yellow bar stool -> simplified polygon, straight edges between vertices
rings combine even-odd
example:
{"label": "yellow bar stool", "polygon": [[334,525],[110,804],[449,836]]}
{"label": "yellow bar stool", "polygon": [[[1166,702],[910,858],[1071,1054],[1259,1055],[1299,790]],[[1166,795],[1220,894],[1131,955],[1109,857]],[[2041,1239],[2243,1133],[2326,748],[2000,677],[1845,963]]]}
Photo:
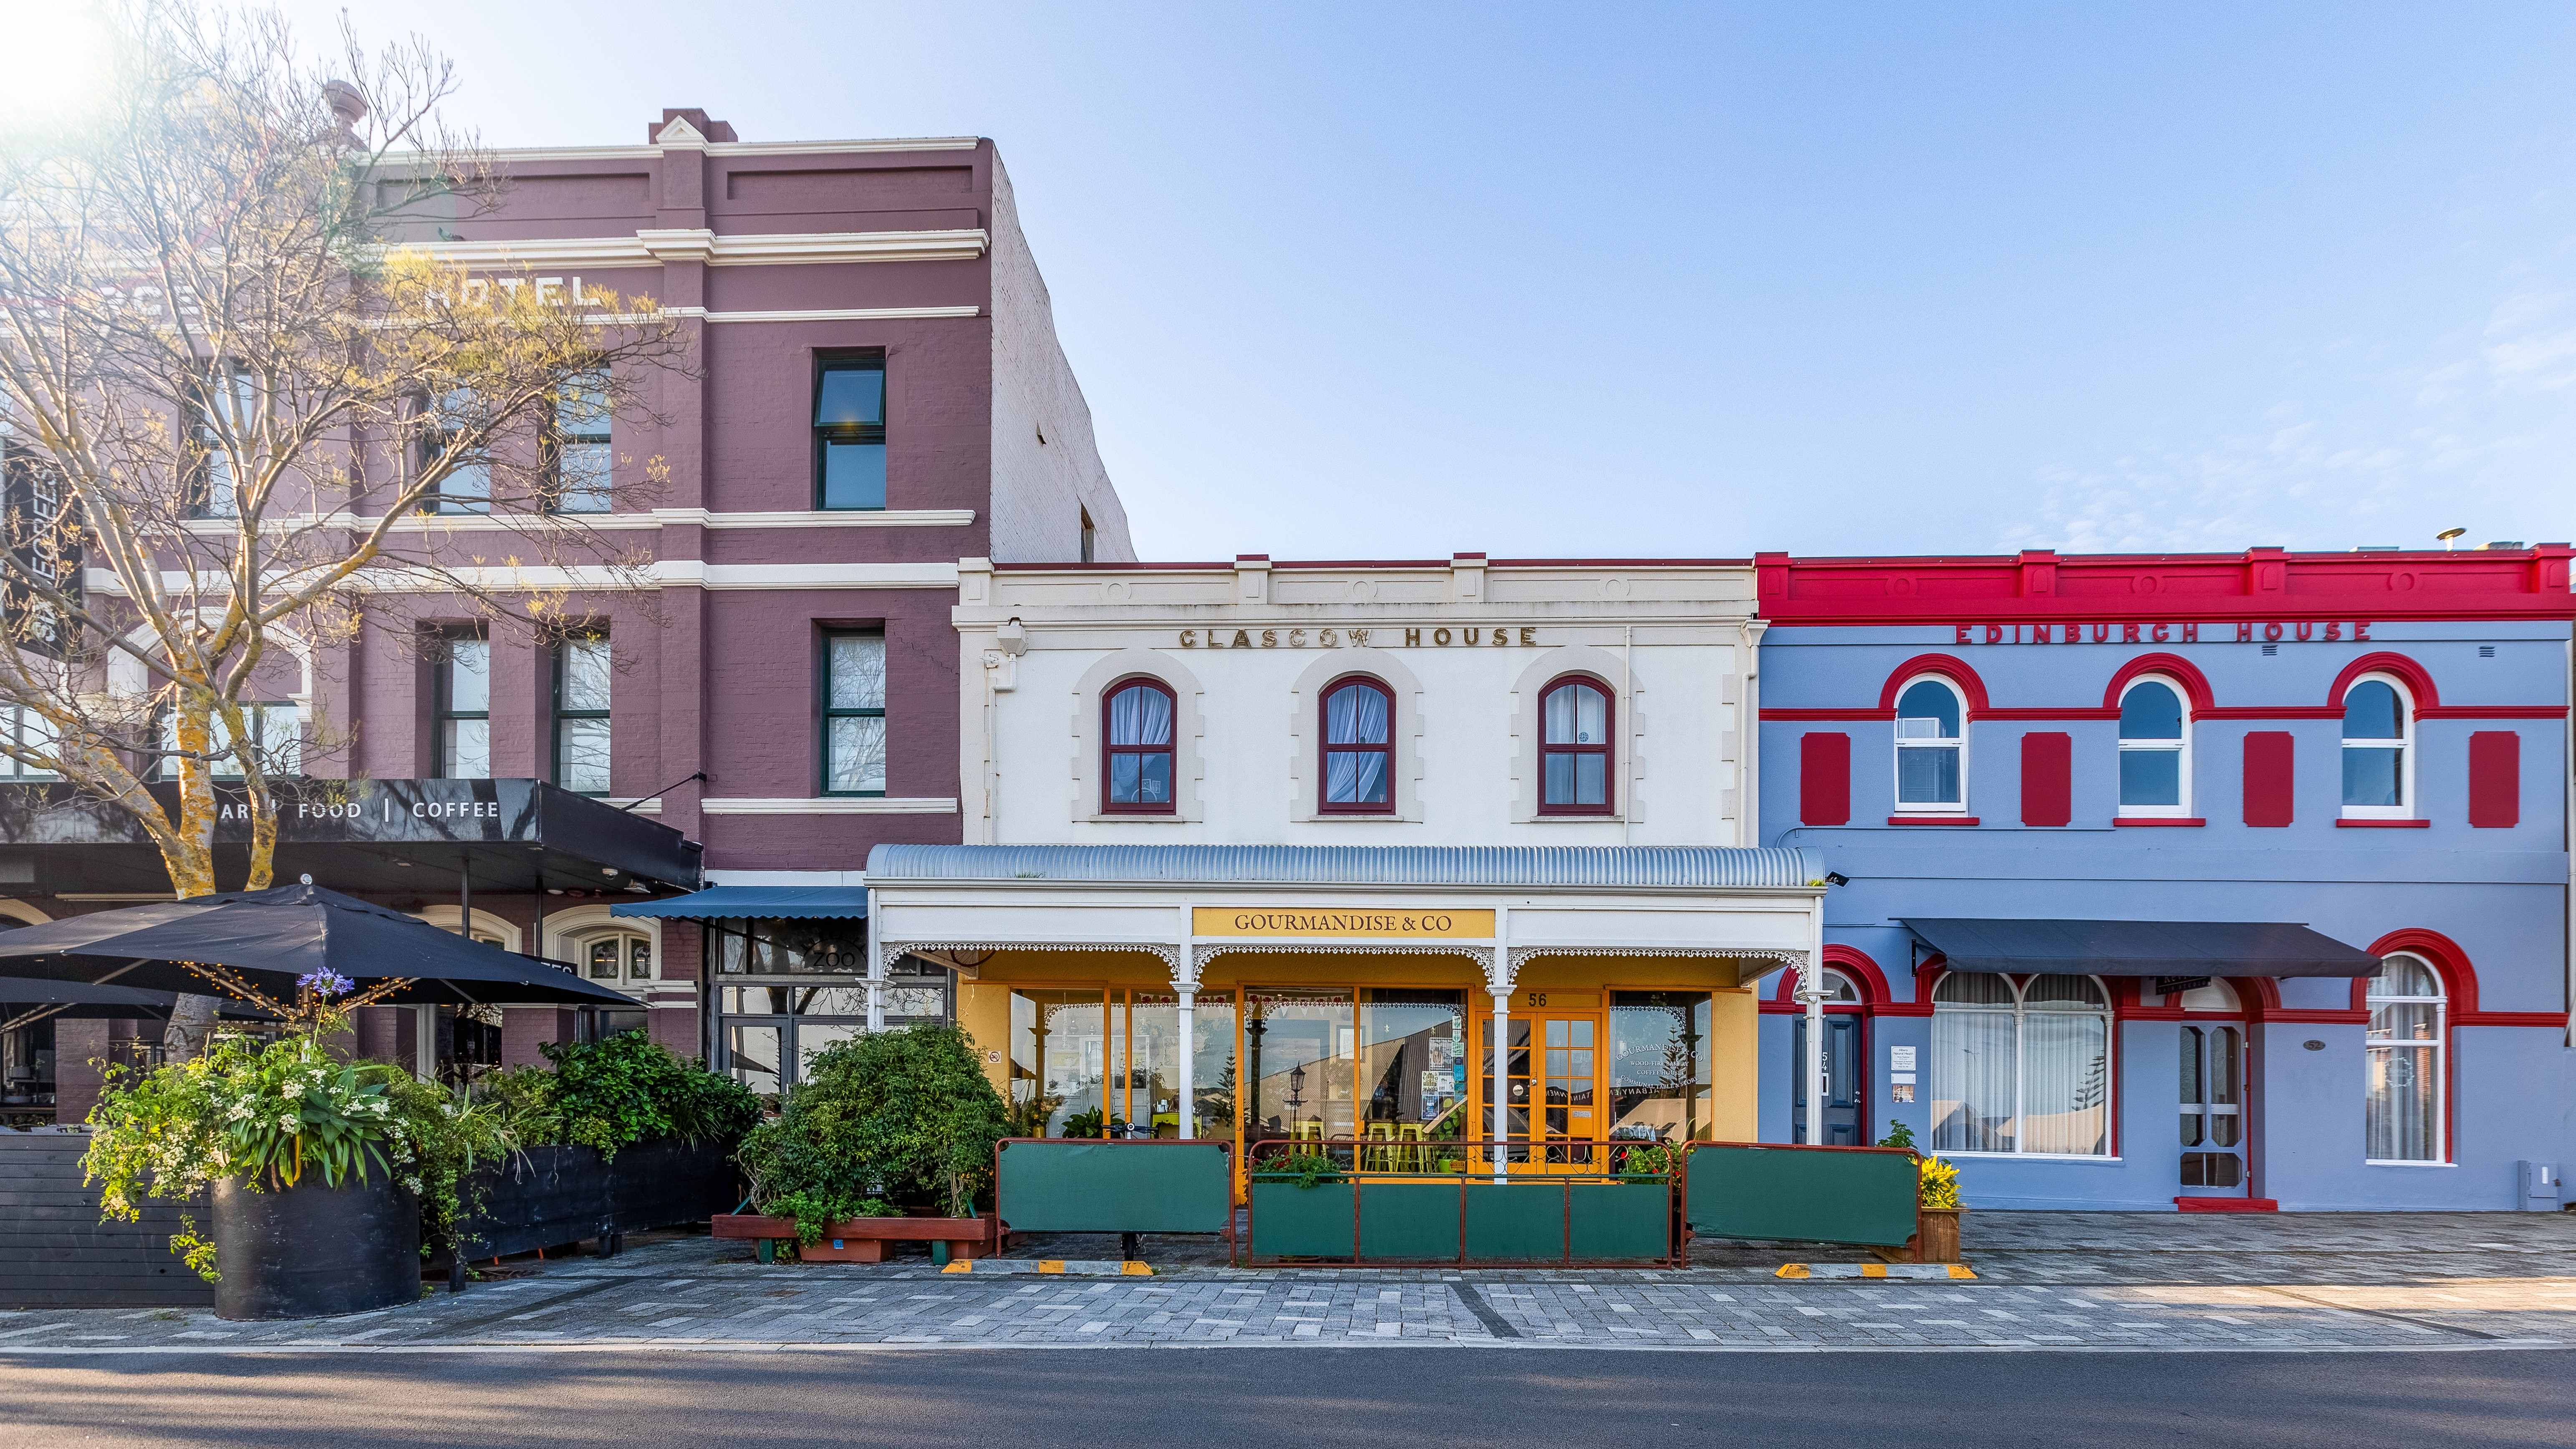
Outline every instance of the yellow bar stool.
{"label": "yellow bar stool", "polygon": [[1397,1149],[1399,1171],[1420,1172],[1428,1169],[1427,1153],[1423,1146],[1424,1132],[1420,1123],[1403,1123],[1397,1127],[1397,1138],[1402,1145]]}
{"label": "yellow bar stool", "polygon": [[1396,1140],[1395,1123],[1379,1120],[1366,1123],[1366,1137],[1371,1146],[1365,1150],[1362,1170],[1387,1171],[1394,1169],[1395,1150],[1391,1144]]}

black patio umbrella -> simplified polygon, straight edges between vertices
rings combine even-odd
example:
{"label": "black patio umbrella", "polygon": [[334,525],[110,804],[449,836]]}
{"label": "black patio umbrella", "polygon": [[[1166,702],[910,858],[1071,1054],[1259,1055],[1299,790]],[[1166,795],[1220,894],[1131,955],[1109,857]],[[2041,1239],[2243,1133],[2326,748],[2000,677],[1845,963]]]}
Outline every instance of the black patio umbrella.
{"label": "black patio umbrella", "polygon": [[326,970],[359,983],[407,977],[411,984],[383,1000],[398,1004],[584,1004],[633,1006],[633,998],[591,983],[563,967],[480,943],[380,906],[307,883],[262,891],[225,893],[101,912],[0,932],[0,958],[10,976],[217,995],[215,988],[181,962],[232,968],[280,999],[292,1001],[296,978]]}
{"label": "black patio umbrella", "polygon": [[[0,1023],[7,1023],[29,1012],[40,1012],[47,1018],[157,1020],[167,1019],[173,1009],[176,993],[116,985],[0,976]],[[266,1014],[244,1002],[225,1002],[223,1014],[230,1017],[262,1017]]]}

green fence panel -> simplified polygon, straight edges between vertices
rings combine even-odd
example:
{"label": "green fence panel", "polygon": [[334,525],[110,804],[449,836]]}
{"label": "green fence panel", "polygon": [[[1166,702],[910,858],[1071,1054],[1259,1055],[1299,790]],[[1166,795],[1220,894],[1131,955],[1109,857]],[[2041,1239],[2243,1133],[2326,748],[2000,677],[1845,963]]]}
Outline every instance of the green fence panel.
{"label": "green fence panel", "polygon": [[1572,1250],[1575,1260],[1598,1262],[1661,1259],[1670,1255],[1670,1195],[1661,1184],[1573,1184],[1570,1201]]}
{"label": "green fence panel", "polygon": [[1457,1260],[1460,1240],[1460,1187],[1455,1181],[1427,1183],[1363,1183],[1360,1187],[1360,1256],[1365,1260],[1392,1261]]}
{"label": "green fence panel", "polygon": [[1347,1182],[1301,1187],[1295,1183],[1254,1182],[1249,1185],[1251,1253],[1256,1258],[1309,1257],[1350,1259],[1353,1249],[1353,1186]]}
{"label": "green fence panel", "polygon": [[1693,1231],[1702,1235],[1898,1246],[1915,1232],[1918,1185],[1914,1157],[1904,1153],[1747,1146],[1706,1146],[1689,1153],[1685,1211]]}
{"label": "green fence panel", "polygon": [[1466,1190],[1466,1258],[1470,1261],[1563,1261],[1566,1246],[1565,1184],[1553,1181],[1496,1182],[1470,1182]]}
{"label": "green fence panel", "polygon": [[1127,1232],[1222,1233],[1228,1229],[1232,1213],[1229,1152],[1223,1144],[1131,1144],[1072,1140],[1008,1143],[1001,1150],[996,1211],[1014,1232]]}

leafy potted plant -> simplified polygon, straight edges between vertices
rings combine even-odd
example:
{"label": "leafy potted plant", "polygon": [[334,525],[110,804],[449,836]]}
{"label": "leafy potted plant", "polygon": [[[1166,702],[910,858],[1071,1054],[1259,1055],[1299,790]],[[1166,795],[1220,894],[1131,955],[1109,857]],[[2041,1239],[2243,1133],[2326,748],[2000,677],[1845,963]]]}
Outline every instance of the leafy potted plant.
{"label": "leafy potted plant", "polygon": [[[1960,1218],[1964,1211],[1960,1196],[1957,1165],[1938,1157],[1918,1157],[1918,1227],[1913,1246],[1915,1262],[1950,1263],[1959,1262]],[[1913,1150],[1917,1147],[1909,1127],[1898,1121],[1876,1145]]]}
{"label": "leafy potted plant", "polygon": [[329,1316],[381,1309],[419,1296],[421,1227],[445,1228],[457,1214],[457,1180],[478,1159],[507,1150],[496,1122],[390,1063],[336,1060],[324,1039],[347,1028],[347,1005],[366,1003],[373,992],[346,1001],[352,983],[319,971],[301,979],[293,1006],[251,995],[289,1028],[273,1042],[221,1035],[205,1054],[137,1076],[111,1066],[109,1084],[90,1116],[94,1134],[83,1165],[89,1180],[100,1183],[103,1215],[134,1222],[138,1195],[183,1199],[210,1192],[212,1238],[187,1217],[170,1246],[215,1286],[217,1315],[231,1320]]}
{"label": "leafy potted plant", "polygon": [[[758,1214],[718,1218],[716,1235],[770,1242],[790,1237],[812,1245],[803,1255],[879,1262],[889,1241],[946,1243],[951,1251],[989,1251],[995,1225],[975,1212],[989,1185],[995,1145],[1008,1131],[1008,1111],[984,1072],[971,1038],[955,1026],[927,1025],[861,1036],[819,1052],[805,1067],[805,1081],[783,1096],[780,1113],[751,1131],[737,1157],[751,1178]],[[893,1216],[909,1206],[929,1207],[937,1216]],[[886,1206],[886,1216],[867,1207],[871,1202]]]}

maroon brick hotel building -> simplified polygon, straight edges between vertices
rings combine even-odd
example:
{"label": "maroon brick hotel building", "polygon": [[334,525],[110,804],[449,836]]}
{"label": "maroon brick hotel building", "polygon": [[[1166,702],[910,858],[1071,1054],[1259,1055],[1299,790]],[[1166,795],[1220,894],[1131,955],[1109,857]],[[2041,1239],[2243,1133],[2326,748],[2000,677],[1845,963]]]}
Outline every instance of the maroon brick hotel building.
{"label": "maroon brick hotel building", "polygon": [[[653,598],[615,589],[575,597],[573,615],[604,623],[608,654],[473,631],[461,609],[444,652],[388,632],[421,628],[422,600],[314,659],[291,703],[348,739],[334,754],[308,747],[302,769],[356,801],[369,828],[289,824],[278,869],[386,902],[520,950],[570,962],[636,998],[635,1014],[607,1013],[690,1055],[730,1056],[756,1082],[867,1021],[862,919],[762,920],[758,906],[820,889],[852,901],[874,843],[959,841],[957,560],[1131,560],[1130,537],[994,144],[977,138],[826,142],[746,141],[700,110],[669,110],[636,146],[503,151],[494,158],[512,182],[501,208],[416,239],[449,260],[573,295],[592,287],[661,300],[693,344],[688,366],[646,380],[654,423],[583,438],[612,458],[604,528],[649,547]],[[0,911],[29,922],[168,892],[147,852],[110,828],[88,843],[0,830]],[[529,1061],[539,1043],[612,1024],[548,1008],[440,1015],[437,1059]],[[83,1068],[132,1023],[53,1021],[60,1120],[79,1121],[96,1093]],[[612,918],[609,907],[712,885],[768,889],[732,921]],[[368,1050],[414,1062],[420,1011],[380,1007],[363,1027]],[[879,1010],[895,1017],[944,1011],[944,976],[895,988]],[[507,532],[509,518],[474,514],[424,525]]]}

